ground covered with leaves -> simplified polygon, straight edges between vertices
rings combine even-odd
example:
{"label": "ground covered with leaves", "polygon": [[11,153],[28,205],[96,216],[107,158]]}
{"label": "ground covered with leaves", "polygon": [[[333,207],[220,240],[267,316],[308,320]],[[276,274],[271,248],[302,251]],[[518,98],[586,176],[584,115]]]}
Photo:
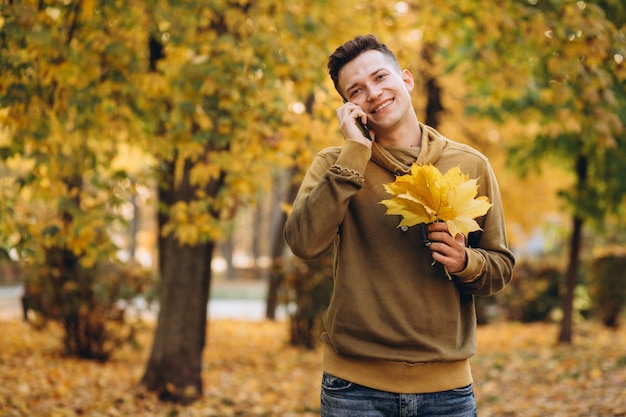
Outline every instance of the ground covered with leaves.
{"label": "ground covered with leaves", "polygon": [[[145,416],[224,416],[319,416],[320,351],[308,351],[289,347],[287,343],[287,323],[222,320],[210,322],[203,376],[206,388],[202,399],[186,407],[161,402],[137,387],[149,353],[152,328],[149,324],[141,335],[142,346],[138,349],[124,348],[105,364],[62,357],[59,353],[60,330],[53,326],[38,332],[17,320],[0,321],[0,416]],[[580,324],[572,346],[555,346],[558,327],[551,324],[524,325],[513,323],[499,323],[479,328],[479,353],[472,361],[480,416],[626,416],[626,331],[611,331],[594,324]]]}

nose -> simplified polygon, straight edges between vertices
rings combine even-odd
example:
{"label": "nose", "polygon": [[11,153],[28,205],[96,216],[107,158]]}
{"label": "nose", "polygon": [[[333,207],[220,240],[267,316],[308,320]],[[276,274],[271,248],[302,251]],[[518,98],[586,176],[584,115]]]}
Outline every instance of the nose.
{"label": "nose", "polygon": [[368,89],[368,95],[367,100],[369,101],[373,101],[379,98],[382,93],[382,89],[375,85],[371,85]]}

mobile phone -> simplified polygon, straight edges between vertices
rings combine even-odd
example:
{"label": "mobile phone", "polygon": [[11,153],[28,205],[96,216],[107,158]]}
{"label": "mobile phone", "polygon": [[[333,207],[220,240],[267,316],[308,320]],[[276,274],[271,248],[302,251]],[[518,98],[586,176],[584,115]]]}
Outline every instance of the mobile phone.
{"label": "mobile phone", "polygon": [[[369,132],[369,129],[367,125],[362,123],[362,122],[359,117],[358,119],[355,119],[357,124],[360,129],[362,133],[368,140],[372,141],[372,138]],[[344,103],[346,103],[349,101],[345,99],[344,98]]]}

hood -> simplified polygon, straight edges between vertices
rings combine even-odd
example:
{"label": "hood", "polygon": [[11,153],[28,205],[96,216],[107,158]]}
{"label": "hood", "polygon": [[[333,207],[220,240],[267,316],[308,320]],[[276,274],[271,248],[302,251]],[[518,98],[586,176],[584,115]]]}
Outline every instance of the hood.
{"label": "hood", "polygon": [[422,132],[421,145],[419,148],[386,148],[381,146],[374,142],[372,148],[372,161],[384,168],[397,175],[408,173],[411,165],[416,162],[419,166],[430,164],[435,164],[439,158],[446,144],[446,139],[436,130],[426,125],[420,123],[420,127]]}

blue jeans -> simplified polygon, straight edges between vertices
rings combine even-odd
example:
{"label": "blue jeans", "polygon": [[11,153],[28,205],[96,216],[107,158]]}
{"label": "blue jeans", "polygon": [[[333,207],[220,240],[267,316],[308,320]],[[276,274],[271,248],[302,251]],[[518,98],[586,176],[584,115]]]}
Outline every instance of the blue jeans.
{"label": "blue jeans", "polygon": [[327,374],[323,374],[321,398],[321,417],[428,417],[432,416],[449,417],[477,417],[476,403],[473,391],[472,385],[448,391],[422,394],[400,394],[381,391],[365,387]]}

